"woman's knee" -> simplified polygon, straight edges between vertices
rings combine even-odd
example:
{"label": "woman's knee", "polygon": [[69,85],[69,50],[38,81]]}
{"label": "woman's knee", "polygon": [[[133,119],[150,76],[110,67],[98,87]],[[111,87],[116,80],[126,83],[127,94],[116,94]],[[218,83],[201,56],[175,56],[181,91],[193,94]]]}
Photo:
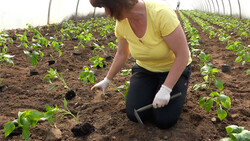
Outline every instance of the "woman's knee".
{"label": "woman's knee", "polygon": [[170,128],[176,124],[178,120],[178,118],[170,118],[166,119],[159,119],[155,121],[158,128],[162,129],[166,129]]}
{"label": "woman's knee", "polygon": [[129,108],[126,108],[127,117],[132,121],[137,122],[137,120],[134,114],[134,110]]}
{"label": "woman's knee", "polygon": [[182,109],[181,106],[177,106],[177,103],[172,103],[172,104],[170,103],[169,107],[166,107],[162,109],[155,109],[154,114],[154,119],[157,126],[162,129],[166,129],[171,127],[175,125],[177,122],[181,114]]}

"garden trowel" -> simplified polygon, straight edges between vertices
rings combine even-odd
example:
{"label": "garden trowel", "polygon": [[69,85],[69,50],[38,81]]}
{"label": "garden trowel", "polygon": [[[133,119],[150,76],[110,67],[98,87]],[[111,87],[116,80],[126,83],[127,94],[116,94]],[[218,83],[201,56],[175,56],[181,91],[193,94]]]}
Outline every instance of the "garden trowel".
{"label": "garden trowel", "polygon": [[[135,108],[134,110],[134,114],[137,120],[140,124],[144,124],[143,123],[138,113],[141,112],[145,111],[146,110],[150,109],[154,106],[151,104],[144,106],[136,110]],[[170,97],[170,100],[174,99],[182,95],[181,92],[178,93]]]}

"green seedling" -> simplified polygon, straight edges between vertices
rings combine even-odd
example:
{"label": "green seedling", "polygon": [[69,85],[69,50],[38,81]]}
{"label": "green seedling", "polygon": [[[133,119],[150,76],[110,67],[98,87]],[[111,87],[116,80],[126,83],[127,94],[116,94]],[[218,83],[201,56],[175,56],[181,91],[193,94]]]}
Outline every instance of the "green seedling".
{"label": "green seedling", "polygon": [[105,56],[108,56],[108,54],[105,50],[104,51],[105,47],[104,45],[100,46],[98,44],[94,43],[93,48],[94,46],[93,53],[99,52],[103,52]]}
{"label": "green seedling", "polygon": [[132,70],[133,69],[123,69],[122,71],[121,69],[121,74],[124,76],[126,76],[130,74],[131,74]]}
{"label": "green seedling", "polygon": [[[242,65],[246,65],[245,64],[250,62],[250,45],[246,46],[244,46],[241,42],[237,41],[230,43],[227,45],[227,49],[228,49],[236,53],[237,54],[237,58],[235,60],[236,63],[240,63],[241,61]],[[247,76],[249,73],[249,68],[246,72]]]}
{"label": "green seedling", "polygon": [[211,87],[212,83],[216,81],[220,81],[220,79],[216,79],[216,78],[215,74],[219,72],[220,71],[216,68],[215,67],[214,69],[212,64],[207,64],[209,65],[204,65],[201,69],[201,74],[204,75],[203,80],[205,80],[201,83],[198,83],[193,86],[192,89],[192,90],[196,90],[200,89],[204,90],[205,89],[209,89]]}
{"label": "green seedling", "polygon": [[23,46],[25,47],[24,53],[29,56],[29,59],[33,67],[36,67],[38,63],[38,56],[42,60],[44,56],[44,54],[41,50],[43,45],[46,46],[48,45],[48,40],[43,37],[42,36],[39,32],[30,26],[29,25],[29,30],[33,30],[34,32],[34,34],[32,39],[33,41],[31,42],[36,42],[38,43],[33,43],[29,42],[27,37],[27,33],[26,31],[22,34],[24,35],[18,34],[16,34],[21,43],[18,47]]}
{"label": "green seedling", "polygon": [[63,73],[61,72],[62,73],[58,73],[56,69],[55,70],[52,68],[50,68],[48,72],[48,74],[46,74],[44,78],[43,79],[43,80],[47,78],[49,83],[51,83],[52,84],[50,88],[49,86],[49,90],[51,90],[58,85],[54,84],[53,85],[51,80],[51,79],[56,78],[54,79],[58,79],[62,82],[63,86],[69,90],[70,90],[70,89],[66,83],[63,77]]}
{"label": "green seedling", "polygon": [[214,82],[214,84],[221,92],[214,91],[209,94],[211,95],[204,97],[200,97],[199,100],[199,104],[202,109],[203,107],[208,114],[211,109],[212,109],[213,105],[213,103],[215,103],[217,108],[217,115],[220,120],[222,120],[227,117],[227,112],[222,108],[227,108],[225,109],[230,110],[231,106],[231,99],[230,97],[225,95],[223,91],[222,91],[224,87],[223,88],[223,84],[222,80],[218,79],[217,78]]}
{"label": "green seedling", "polygon": [[58,118],[56,117],[60,117],[61,120],[65,115],[70,115],[75,119],[77,123],[79,123],[79,119],[78,118],[79,113],[78,111],[77,116],[71,113],[67,106],[67,102],[65,98],[64,99],[64,108],[66,109],[60,109],[56,106],[55,108],[50,107],[47,103],[46,106],[46,112],[42,112],[35,110],[27,110],[23,112],[18,112],[18,118],[5,124],[4,129],[5,137],[7,137],[14,131],[15,127],[16,129],[15,124],[22,128],[22,138],[27,141],[29,141],[30,133],[30,128],[31,126],[35,127],[38,122],[41,121],[46,121],[46,119],[49,123],[53,122],[55,127],[57,128],[56,125],[56,121]]}
{"label": "green seedling", "polygon": [[215,31],[211,30],[209,33],[209,39],[215,38],[216,36],[216,35]]}
{"label": "green seedling", "polygon": [[191,47],[195,48],[201,45],[199,43],[201,38],[200,38],[199,34],[192,34],[194,35],[190,37],[190,43]]}
{"label": "green seedling", "polygon": [[[0,71],[1,69],[3,64],[5,63],[6,65],[10,65],[14,66],[14,62],[10,59],[14,57],[15,56],[7,54],[8,47],[6,46],[2,48],[2,53],[0,53]],[[0,86],[2,84],[3,78],[1,78],[1,73],[0,75]]]}
{"label": "green seedling", "polygon": [[242,65],[246,64],[244,63],[249,63],[250,61],[250,45],[246,46],[242,46],[242,48],[240,48],[237,52],[238,57],[235,59],[236,64],[237,63],[242,62]]}
{"label": "green seedling", "polygon": [[225,109],[230,110],[231,106],[231,101],[230,97],[225,95],[224,92],[220,92],[220,93],[216,91],[210,93],[209,97],[200,97],[199,99],[199,103],[200,107],[205,109],[206,113],[210,113],[209,112],[212,108],[214,105],[215,102],[217,109],[217,115],[220,120],[222,120],[227,117],[227,112],[222,108],[227,108]]}
{"label": "green seedling", "polygon": [[226,137],[220,140],[221,141],[249,141],[250,139],[250,132],[249,130],[245,130],[244,127],[239,126],[235,125],[230,125],[226,127],[227,135],[228,133],[229,137]]}
{"label": "green seedling", "polygon": [[84,33],[83,31],[82,33],[78,35],[78,38],[79,42],[77,46],[74,46],[74,50],[76,50],[77,51],[80,45],[84,50],[85,46],[84,43],[89,43],[93,38],[93,34],[92,33],[88,33],[88,32],[86,29]]}
{"label": "green seedling", "polygon": [[26,48],[28,48],[29,42],[27,37],[27,33],[25,30],[23,34],[15,34],[15,35],[19,40],[21,43],[21,44],[16,47],[21,47],[22,46]]}
{"label": "green seedling", "polygon": [[[13,39],[9,37],[10,36],[6,33],[2,33],[1,35],[0,33],[0,46],[2,46],[1,52],[0,55],[0,71],[1,69],[3,64],[10,65],[14,66],[14,62],[10,59],[13,58],[14,56],[15,55],[11,55],[7,54],[8,50],[7,42],[8,43],[13,44]],[[0,85],[2,84],[3,78],[2,79],[0,74]]]}
{"label": "green seedling", "polygon": [[112,42],[109,42],[108,45],[112,51],[113,50],[114,50],[118,48],[117,45]]}
{"label": "green seedling", "polygon": [[89,59],[93,64],[93,67],[98,67],[103,68],[104,66],[104,58],[97,56],[93,57]]}
{"label": "green seedling", "polygon": [[44,54],[41,50],[42,46],[41,45],[37,43],[38,44],[33,44],[30,46],[28,46],[28,50],[24,50],[24,54],[28,55],[29,57],[29,61],[32,63],[33,67],[36,67],[38,63],[38,57],[42,58],[40,59],[42,60],[44,56]]}
{"label": "green seedling", "polygon": [[50,45],[51,53],[50,55],[53,60],[54,56],[54,51],[57,51],[58,52],[58,56],[61,57],[62,53],[61,48],[65,45],[61,42],[58,42],[57,38],[55,37],[50,37],[50,39],[51,47]]}
{"label": "green seedling", "polygon": [[123,95],[124,99],[126,100],[127,95],[129,86],[130,85],[130,81],[125,81],[125,84],[123,85],[121,85],[115,88],[114,89],[119,92],[119,93]]}
{"label": "green seedling", "polygon": [[247,69],[246,74],[249,75],[250,73],[250,69]]}
{"label": "green seedling", "polygon": [[49,45],[49,41],[44,37],[43,36],[39,31],[29,24],[25,24],[28,26],[28,32],[32,32],[31,31],[33,32],[32,42],[36,42],[42,46],[48,47],[47,46]]}
{"label": "green seedling", "polygon": [[86,85],[86,84],[89,80],[90,83],[94,83],[95,82],[94,77],[94,71],[90,70],[86,65],[84,68],[83,66],[83,70],[80,74],[79,79],[83,81],[83,86]]}
{"label": "green seedling", "polygon": [[192,89],[195,90],[200,89],[198,88],[205,89],[209,89],[212,84],[212,83],[216,81],[217,82],[221,80],[215,78],[217,77],[214,75],[220,71],[216,68],[213,68],[213,64],[209,62],[210,60],[210,54],[206,55],[202,50],[199,55],[199,59],[203,62],[200,69],[201,73],[204,77],[203,76],[204,82],[195,84]]}

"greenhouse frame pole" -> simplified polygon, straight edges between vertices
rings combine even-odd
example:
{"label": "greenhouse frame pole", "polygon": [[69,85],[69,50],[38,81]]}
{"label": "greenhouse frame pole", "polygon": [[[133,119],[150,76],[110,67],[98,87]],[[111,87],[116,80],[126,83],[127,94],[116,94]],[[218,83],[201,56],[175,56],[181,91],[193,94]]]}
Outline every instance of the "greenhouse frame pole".
{"label": "greenhouse frame pole", "polygon": [[95,18],[96,8],[97,7],[94,7],[93,18]]}
{"label": "greenhouse frame pole", "polygon": [[80,0],[77,1],[76,10],[75,17],[75,21],[77,21],[77,17],[78,13],[79,2]]}
{"label": "greenhouse frame pole", "polygon": [[203,2],[200,3],[201,11],[204,11],[204,6]]}
{"label": "greenhouse frame pole", "polygon": [[207,0],[208,2],[209,10],[210,14],[212,11],[211,6],[209,0]]}
{"label": "greenhouse frame pole", "polygon": [[223,10],[224,16],[225,14],[225,9],[224,2],[225,1],[221,0],[222,2]]}
{"label": "greenhouse frame pole", "polygon": [[209,5],[207,2],[207,0],[205,0],[207,8],[207,12],[210,12]]}
{"label": "greenhouse frame pole", "polygon": [[204,1],[206,8],[206,13],[208,10],[207,5],[207,1],[205,0]]}
{"label": "greenhouse frame pole", "polygon": [[241,9],[240,0],[238,0],[239,10],[240,19],[242,19],[241,13]]}
{"label": "greenhouse frame pole", "polygon": [[220,14],[220,10],[218,2],[218,0],[216,0],[217,5],[218,9],[218,14]]}
{"label": "greenhouse frame pole", "polygon": [[51,23],[50,22],[50,12],[52,0],[50,0],[48,9],[48,13],[47,24]]}
{"label": "greenhouse frame pole", "polygon": [[216,14],[215,7],[213,0],[212,1],[213,6],[214,10],[214,14],[215,12]]}
{"label": "greenhouse frame pole", "polygon": [[212,13],[212,10],[210,1],[208,0],[209,5],[210,9],[210,13]]}
{"label": "greenhouse frame pole", "polygon": [[204,0],[203,2],[205,6],[204,7],[205,10],[204,10],[206,13],[207,9],[206,1]]}
{"label": "greenhouse frame pole", "polygon": [[228,0],[230,8],[230,16],[232,16],[232,9],[230,0]]}
{"label": "greenhouse frame pole", "polygon": [[203,11],[207,12],[207,5],[205,0],[203,0],[204,8],[205,10]]}

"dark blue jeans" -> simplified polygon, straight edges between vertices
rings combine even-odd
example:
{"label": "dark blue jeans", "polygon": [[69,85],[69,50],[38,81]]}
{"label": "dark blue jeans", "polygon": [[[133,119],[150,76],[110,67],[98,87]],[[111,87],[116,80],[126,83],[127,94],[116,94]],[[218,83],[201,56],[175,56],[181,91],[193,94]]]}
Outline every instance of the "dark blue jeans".
{"label": "dark blue jeans", "polygon": [[[152,103],[156,94],[165,80],[169,72],[160,73],[162,72],[152,72],[145,69],[136,64],[132,68],[132,76],[130,79],[130,84],[126,100],[126,110],[128,118],[133,121],[138,122],[134,115],[134,109],[138,109],[144,106]],[[153,109],[154,108],[138,113],[143,122],[146,121],[152,121],[160,128],[164,129],[169,128],[176,124],[181,114],[183,105],[185,101],[188,85],[191,73],[191,65],[188,65],[177,82],[172,91],[171,96],[180,92],[183,94],[179,97],[170,101],[168,105],[162,108]]]}

